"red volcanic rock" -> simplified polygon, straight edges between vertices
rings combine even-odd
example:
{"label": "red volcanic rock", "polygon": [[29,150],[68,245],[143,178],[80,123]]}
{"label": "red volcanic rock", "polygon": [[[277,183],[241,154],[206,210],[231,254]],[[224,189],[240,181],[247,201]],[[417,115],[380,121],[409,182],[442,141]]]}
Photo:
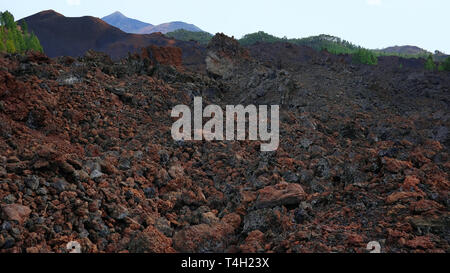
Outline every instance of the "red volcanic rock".
{"label": "red volcanic rock", "polygon": [[15,79],[15,77],[9,73],[5,71],[0,71],[0,98],[5,95],[10,95],[10,93],[12,90],[16,90],[19,86],[19,85]]}
{"label": "red volcanic rock", "polygon": [[306,199],[306,194],[303,189],[299,184],[292,184],[283,182],[274,186],[269,186],[262,189],[258,191],[258,198],[255,204],[257,208],[268,208],[277,206],[288,205],[293,205],[298,204],[302,201]]}
{"label": "red volcanic rock", "polygon": [[40,64],[48,64],[52,61],[51,60],[48,56],[43,53],[35,51],[31,51],[27,53],[26,57],[26,61],[28,62],[32,62]]}
{"label": "red volcanic rock", "polygon": [[[379,240],[385,252],[448,252],[448,198],[449,194],[448,111],[442,104],[447,100],[450,83],[450,74],[417,72],[379,65],[369,67],[343,63],[320,52],[295,57],[304,49],[296,47],[284,52],[285,44],[257,48],[266,51],[257,60],[239,60],[244,52],[234,40],[219,35],[209,48],[212,65],[227,77],[216,77],[191,71],[189,67],[174,69],[152,64],[151,58],[160,63],[179,65],[179,51],[156,48],[161,52],[146,51],[146,60],[138,54],[114,63],[106,54],[91,51],[78,59],[56,58],[47,62],[44,56],[27,57],[15,54],[0,54],[0,223],[3,227],[0,236],[0,252],[67,252],[65,247],[68,242],[79,239],[83,252],[296,252],[364,252],[368,241]],[[231,105],[280,105],[280,144],[277,152],[261,153],[259,141],[173,141],[169,132],[174,121],[169,115],[176,104],[190,105],[197,94],[202,94],[206,104]],[[182,47],[183,58],[192,54],[178,43],[156,34],[165,42],[152,44]],[[114,44],[117,53],[131,50],[125,44]],[[48,18],[49,12],[40,19],[65,21],[58,15]],[[279,50],[272,58],[263,57],[272,50]],[[292,66],[286,61],[293,57]]]}
{"label": "red volcanic rock", "polygon": [[418,185],[420,182],[420,180],[415,176],[407,176],[404,181],[402,187],[405,190],[412,190],[419,191]]}
{"label": "red volcanic rock", "polygon": [[149,226],[142,232],[138,234],[136,238],[132,239],[129,246],[130,251],[134,253],[172,253],[176,251],[172,247],[172,239],[168,238],[154,227],[153,226]]}
{"label": "red volcanic rock", "polygon": [[414,239],[406,241],[405,244],[407,246],[414,249],[420,248],[425,249],[430,249],[434,248],[435,245],[434,244],[428,236],[422,236],[418,237],[415,237]]}
{"label": "red volcanic rock", "polygon": [[347,243],[354,246],[363,246],[364,242],[364,238],[361,235],[357,234],[349,234],[347,238]]}
{"label": "red volcanic rock", "polygon": [[412,211],[416,213],[422,213],[434,210],[443,210],[444,208],[442,205],[434,201],[430,200],[423,200],[425,199],[418,201],[411,204],[410,209]]}
{"label": "red volcanic rock", "polygon": [[386,202],[389,204],[391,204],[400,201],[411,199],[413,199],[421,196],[421,194],[414,192],[395,192],[397,193],[393,193],[386,198]]}
{"label": "red volcanic rock", "polygon": [[244,48],[240,46],[238,41],[223,34],[216,34],[209,43],[207,48],[208,50],[207,55],[205,60],[208,73],[225,78],[231,78],[236,66],[250,60],[251,59],[248,51]]}
{"label": "red volcanic rock", "polygon": [[[172,178],[182,178],[184,174],[184,168],[181,166],[177,164],[170,167],[168,173]],[[164,176],[163,174],[162,176]]]}
{"label": "red volcanic rock", "polygon": [[249,52],[245,48],[241,47],[239,43],[236,39],[228,37],[222,33],[218,33],[211,40],[208,45],[208,49],[217,53],[220,57],[225,58],[234,59],[237,61],[241,61],[244,59],[249,59]]}
{"label": "red volcanic rock", "polygon": [[238,223],[238,215],[234,214],[223,218],[219,223],[211,224],[201,224],[188,227],[176,233],[173,238],[174,247],[177,251],[190,253],[193,252],[203,251],[218,252],[224,252],[230,239],[239,225],[240,219]]}
{"label": "red volcanic rock", "polygon": [[45,145],[41,145],[36,149],[36,153],[40,158],[49,159],[49,160],[54,159],[58,156],[58,152],[54,149],[53,145],[49,144],[43,144]]}
{"label": "red volcanic rock", "polygon": [[244,253],[254,253],[264,251],[264,233],[258,230],[253,230],[255,231],[250,232],[242,245],[239,246],[240,250]]}
{"label": "red volcanic rock", "polygon": [[383,159],[383,163],[385,164],[385,168],[389,171],[395,173],[401,172],[402,171],[406,169],[412,168],[412,163],[391,158],[385,157]]}
{"label": "red volcanic rock", "polygon": [[241,217],[236,213],[231,213],[226,215],[220,220],[224,223],[231,225],[232,227],[236,229],[240,226],[241,222]]}
{"label": "red volcanic rock", "polygon": [[2,207],[2,210],[8,220],[13,220],[18,222],[22,225],[28,218],[31,212],[31,210],[29,207],[17,204],[11,204]]}
{"label": "red volcanic rock", "polygon": [[171,46],[164,47],[151,45],[151,46],[142,49],[141,57],[145,60],[146,59],[150,60],[150,64],[153,65],[161,64],[162,65],[169,65],[178,67],[182,66],[182,52],[181,48],[175,47],[169,47]]}

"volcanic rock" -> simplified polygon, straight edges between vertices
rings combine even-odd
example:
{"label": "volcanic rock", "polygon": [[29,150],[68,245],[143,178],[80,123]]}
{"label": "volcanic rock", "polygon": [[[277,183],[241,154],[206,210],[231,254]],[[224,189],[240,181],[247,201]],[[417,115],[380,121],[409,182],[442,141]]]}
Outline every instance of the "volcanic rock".
{"label": "volcanic rock", "polygon": [[269,208],[277,206],[290,205],[295,205],[306,199],[306,194],[303,189],[299,184],[287,183],[281,183],[274,186],[269,186],[262,189],[258,191],[258,198],[256,201],[255,206],[258,208]]}
{"label": "volcanic rock", "polygon": [[9,204],[11,205],[2,206],[2,210],[7,219],[16,221],[20,224],[22,225],[28,218],[31,212],[31,210],[29,207],[17,204]]}

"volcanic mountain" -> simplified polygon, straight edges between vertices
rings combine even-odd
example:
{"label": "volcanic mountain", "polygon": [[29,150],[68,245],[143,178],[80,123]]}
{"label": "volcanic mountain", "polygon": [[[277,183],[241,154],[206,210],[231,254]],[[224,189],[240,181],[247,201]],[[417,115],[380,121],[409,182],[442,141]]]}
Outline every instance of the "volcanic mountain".
{"label": "volcanic mountain", "polygon": [[102,18],[102,20],[111,25],[120,29],[125,32],[129,33],[133,33],[137,34],[141,29],[148,27],[153,27],[153,25],[148,23],[143,22],[135,19],[129,18],[124,15],[118,11],[114,12],[114,13]]}
{"label": "volcanic mountain", "polygon": [[156,33],[144,35],[132,34],[126,33],[119,29],[110,25],[98,18],[89,16],[81,17],[66,17],[52,10],[47,10],[25,18],[30,30],[34,32],[40,40],[45,52],[49,57],[66,56],[71,56],[76,57],[81,56],[90,49],[103,52],[108,54],[114,59],[127,56],[129,52],[138,52],[142,48],[150,45],[165,46],[173,46],[181,48],[183,52],[183,63],[187,65],[200,62],[204,59],[202,46],[194,42],[179,41],[166,37],[160,33]]}

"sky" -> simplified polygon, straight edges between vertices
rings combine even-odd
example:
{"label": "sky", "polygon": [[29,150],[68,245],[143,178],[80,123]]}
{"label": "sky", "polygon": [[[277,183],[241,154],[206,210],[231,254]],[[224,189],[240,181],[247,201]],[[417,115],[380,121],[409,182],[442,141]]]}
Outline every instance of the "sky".
{"label": "sky", "polygon": [[330,34],[367,48],[375,49],[398,45],[415,45],[431,51],[439,50],[450,54],[450,37],[449,33],[450,21],[450,0],[444,0],[269,0],[125,0],[15,0],[11,1],[1,0],[0,10],[9,10],[18,19],[31,15],[43,10],[52,9],[66,16],[73,17],[89,15],[101,18],[118,10],[125,15],[154,25],[172,21],[182,21],[194,24],[204,30],[213,34],[220,32],[239,38],[248,33],[263,31],[279,37],[298,38],[321,34]]}

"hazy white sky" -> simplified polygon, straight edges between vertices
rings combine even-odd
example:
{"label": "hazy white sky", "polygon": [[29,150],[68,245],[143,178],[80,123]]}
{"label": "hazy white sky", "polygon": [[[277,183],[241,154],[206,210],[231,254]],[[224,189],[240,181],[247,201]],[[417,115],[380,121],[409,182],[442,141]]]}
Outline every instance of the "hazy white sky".
{"label": "hazy white sky", "polygon": [[129,17],[154,24],[158,24],[171,21],[183,21],[194,24],[210,33],[223,32],[228,35],[233,35],[238,38],[245,34],[262,30],[280,37],[297,38],[321,34],[335,35],[359,45],[369,48],[380,48],[396,45],[416,45],[431,51],[440,50],[450,54],[450,37],[449,33],[450,21],[450,0],[444,0],[270,0],[155,0],[41,0],[37,1],[23,0],[15,0],[11,1],[1,0],[0,10],[10,10],[17,19],[31,15],[42,10],[53,9],[62,14],[71,17],[88,15],[102,17],[116,11],[120,11]]}

